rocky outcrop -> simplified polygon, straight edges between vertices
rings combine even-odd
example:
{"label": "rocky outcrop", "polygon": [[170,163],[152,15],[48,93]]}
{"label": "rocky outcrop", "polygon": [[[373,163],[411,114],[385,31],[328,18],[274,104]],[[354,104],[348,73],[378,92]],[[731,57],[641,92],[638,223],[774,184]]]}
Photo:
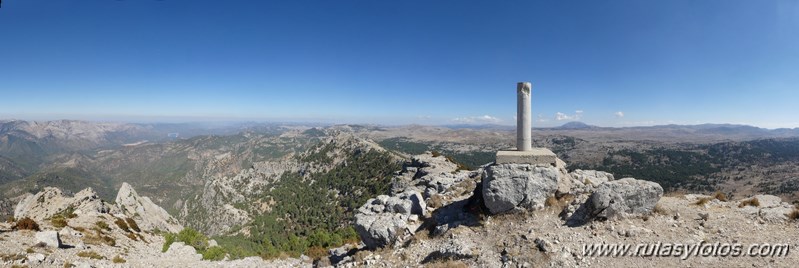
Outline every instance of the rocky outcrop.
{"label": "rocky outcrop", "polygon": [[183,228],[177,221],[162,208],[154,203],[147,197],[141,197],[136,192],[129,184],[123,183],[119,191],[115,200],[117,206],[122,212],[136,220],[142,230],[159,230],[173,232],[180,232]]}
{"label": "rocky outcrop", "polygon": [[60,189],[52,187],[47,187],[35,195],[29,195],[22,199],[17,205],[14,211],[14,217],[18,219],[26,217],[39,221],[50,218],[55,215],[63,212],[69,210],[76,214],[91,213],[105,213],[109,212],[110,208],[107,203],[101,200],[96,192],[90,188],[85,189],[77,193],[71,197],[64,194]]}
{"label": "rocky outcrop", "polygon": [[409,170],[408,167],[415,168],[416,171],[414,175],[415,178],[420,178],[429,175],[437,175],[450,173],[457,169],[457,165],[451,161],[448,160],[445,156],[441,155],[434,156],[431,152],[427,152],[424,154],[416,155],[411,158],[411,163],[404,169]]}
{"label": "rocky outcrop", "polygon": [[797,209],[795,206],[791,204],[782,201],[781,197],[770,195],[755,195],[755,196],[738,201],[738,209],[761,222],[779,223],[788,221],[790,214]]}
{"label": "rocky outcrop", "polygon": [[394,177],[392,184],[392,193],[400,193],[409,190],[419,191],[425,199],[438,194],[445,194],[455,185],[480,174],[478,172],[472,171],[458,170],[458,165],[454,163],[442,155],[434,156],[429,152],[411,157],[411,161],[404,163],[402,172]]}
{"label": "rocky outcrop", "polygon": [[545,167],[522,164],[502,164],[487,167],[484,172],[482,186],[483,199],[486,207],[494,214],[506,212],[516,209],[539,209],[544,207],[546,198],[554,194],[558,187],[558,183],[562,176],[556,167]]}
{"label": "rocky outcrop", "polygon": [[413,225],[408,221],[420,216],[424,216],[426,212],[426,205],[418,192],[410,191],[396,196],[381,195],[375,198],[370,199],[360,208],[355,216],[355,229],[366,246],[373,249],[393,244],[402,235],[406,233],[414,233],[418,227]]}
{"label": "rocky outcrop", "polygon": [[571,222],[576,223],[585,222],[595,218],[610,219],[616,219],[645,214],[651,212],[662,196],[663,190],[659,184],[653,182],[631,178],[624,178],[624,179],[603,183],[597,187],[588,199],[572,217]]}

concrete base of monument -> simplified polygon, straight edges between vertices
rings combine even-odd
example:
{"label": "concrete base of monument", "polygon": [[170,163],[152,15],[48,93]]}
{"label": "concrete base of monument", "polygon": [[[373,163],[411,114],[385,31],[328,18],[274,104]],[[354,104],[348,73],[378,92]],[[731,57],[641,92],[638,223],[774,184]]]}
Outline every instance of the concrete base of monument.
{"label": "concrete base of monument", "polygon": [[496,155],[496,164],[510,164],[508,163],[518,164],[547,165],[556,166],[556,155],[548,149],[544,148],[532,148],[532,151],[498,151]]}

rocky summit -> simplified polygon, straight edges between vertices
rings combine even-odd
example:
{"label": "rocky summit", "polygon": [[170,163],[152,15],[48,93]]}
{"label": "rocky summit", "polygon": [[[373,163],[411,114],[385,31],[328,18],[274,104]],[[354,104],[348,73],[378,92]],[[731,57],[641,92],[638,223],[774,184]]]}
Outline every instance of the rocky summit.
{"label": "rocky summit", "polygon": [[[330,250],[330,257],[316,265],[343,267],[407,267],[428,266],[439,267],[599,267],[789,267],[798,257],[788,254],[788,248],[797,246],[797,232],[786,234],[781,228],[797,228],[797,223],[790,218],[799,214],[794,206],[781,201],[777,196],[763,195],[737,200],[728,200],[722,195],[672,194],[664,197],[662,187],[654,182],[631,178],[616,179],[612,174],[594,170],[575,170],[569,173],[560,159],[555,167],[514,164],[488,165],[473,171],[459,171],[443,157],[435,157],[429,153],[413,157],[395,177],[392,196],[381,196],[368,200],[358,211],[356,218],[356,225],[364,245]],[[699,248],[741,248],[745,251],[764,243],[777,244],[757,249],[773,255],[723,255],[673,251],[674,245]],[[425,189],[423,197],[429,213],[414,214],[407,211],[408,204],[397,206],[409,194],[418,195],[418,191]],[[597,253],[601,248],[615,245],[633,247],[622,253]],[[442,188],[431,182],[462,178]],[[653,253],[654,248],[665,246],[663,253]]]}

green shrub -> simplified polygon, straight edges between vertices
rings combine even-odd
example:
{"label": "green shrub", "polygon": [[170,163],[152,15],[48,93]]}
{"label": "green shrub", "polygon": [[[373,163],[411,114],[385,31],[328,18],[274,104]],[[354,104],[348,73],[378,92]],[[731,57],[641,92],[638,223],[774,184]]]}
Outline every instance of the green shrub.
{"label": "green shrub", "polygon": [[162,248],[162,252],[166,252],[169,249],[170,245],[176,241],[176,235],[173,233],[168,233],[164,235],[165,241]]}
{"label": "green shrub", "polygon": [[162,252],[166,252],[169,248],[172,243],[177,242],[182,242],[186,244],[195,248],[199,252],[204,252],[208,247],[208,237],[196,230],[189,227],[182,229],[178,234],[168,233],[164,235],[165,240],[164,244],[162,248]]}
{"label": "green shrub", "polygon": [[56,215],[51,218],[51,223],[54,227],[59,228],[61,228],[67,226],[68,223],[64,216],[60,215]]}
{"label": "green shrub", "polygon": [[183,242],[187,245],[194,247],[196,249],[201,251],[206,249],[208,245],[208,239],[205,235],[194,229],[188,227],[185,228],[177,234],[177,241]]}
{"label": "green shrub", "polygon": [[203,252],[202,253],[203,259],[205,260],[209,260],[216,261],[223,260],[226,254],[225,250],[221,247],[217,246],[212,246],[214,247],[210,247]]}
{"label": "green shrub", "polygon": [[97,221],[96,224],[96,226],[102,230],[105,230],[110,231],[111,229],[109,225],[106,222],[102,221]]}

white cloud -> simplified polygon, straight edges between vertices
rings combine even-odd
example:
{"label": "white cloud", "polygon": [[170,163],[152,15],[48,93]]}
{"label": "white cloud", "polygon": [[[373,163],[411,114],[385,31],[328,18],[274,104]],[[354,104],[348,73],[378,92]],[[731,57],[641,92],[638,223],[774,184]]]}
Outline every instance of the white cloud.
{"label": "white cloud", "polygon": [[573,115],[569,115],[559,112],[558,111],[555,115],[555,120],[559,121],[570,120],[579,120],[582,118],[583,112],[582,110],[576,110],[574,114]]}
{"label": "white cloud", "polygon": [[544,123],[544,122],[548,122],[549,120],[549,119],[544,117],[543,115],[539,114],[538,117],[537,122]]}
{"label": "white cloud", "polygon": [[625,114],[621,111],[619,111],[613,114],[618,118],[621,118],[625,116]]}
{"label": "white cloud", "polygon": [[502,120],[496,117],[488,115],[484,115],[482,116],[461,117],[455,118],[452,121],[459,123],[465,123],[469,124],[478,123],[498,123],[502,122]]}

